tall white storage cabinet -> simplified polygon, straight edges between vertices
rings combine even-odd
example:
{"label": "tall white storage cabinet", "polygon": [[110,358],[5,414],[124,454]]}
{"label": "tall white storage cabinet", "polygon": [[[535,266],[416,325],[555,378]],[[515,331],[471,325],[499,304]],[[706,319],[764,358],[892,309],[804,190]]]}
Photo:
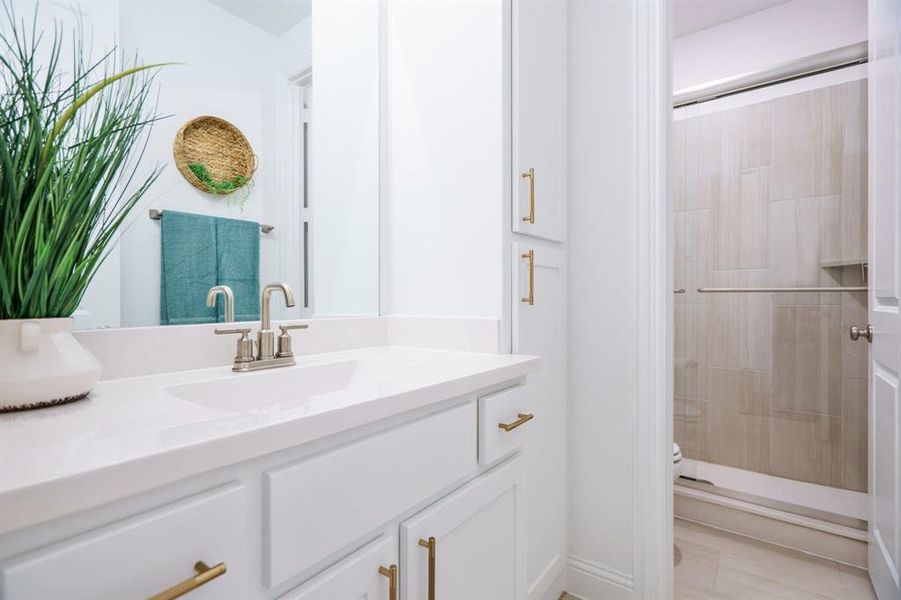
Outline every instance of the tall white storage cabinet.
{"label": "tall white storage cabinet", "polygon": [[564,588],[563,574],[566,560],[567,498],[566,328],[565,225],[566,203],[566,36],[568,3],[539,0],[514,0],[511,13],[512,65],[512,212],[511,217],[512,297],[512,352],[542,356],[542,370],[530,377],[527,403],[535,414],[524,448],[526,493],[527,557],[528,600],[557,599]]}

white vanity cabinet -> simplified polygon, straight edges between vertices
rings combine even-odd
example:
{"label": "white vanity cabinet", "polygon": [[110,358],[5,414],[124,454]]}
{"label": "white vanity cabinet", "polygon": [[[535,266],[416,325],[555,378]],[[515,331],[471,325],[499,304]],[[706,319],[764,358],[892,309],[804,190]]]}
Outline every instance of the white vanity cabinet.
{"label": "white vanity cabinet", "polygon": [[[4,600],[114,600],[140,598],[336,600],[526,600],[526,586],[522,459],[519,446],[525,447],[531,419],[508,431],[500,426],[528,410],[525,380],[519,378],[359,428],[231,465],[81,513],[0,535],[0,597]],[[429,577],[433,577],[436,595],[429,595]]]}

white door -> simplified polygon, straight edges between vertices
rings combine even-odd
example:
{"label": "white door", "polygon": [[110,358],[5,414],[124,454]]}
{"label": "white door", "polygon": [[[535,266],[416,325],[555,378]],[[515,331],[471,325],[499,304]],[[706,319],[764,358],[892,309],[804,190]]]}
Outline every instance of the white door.
{"label": "white door", "polygon": [[[401,597],[406,600],[526,600],[523,546],[523,504],[521,459],[517,457],[488,472],[401,525]],[[433,587],[430,593],[430,577]]]}
{"label": "white door", "polygon": [[566,46],[567,2],[542,0],[517,0],[512,3],[512,57],[513,163],[514,167],[512,227],[515,232],[561,242],[564,235],[563,221],[565,185],[565,156]]}
{"label": "white door", "polygon": [[899,379],[901,372],[901,211],[901,73],[901,4],[895,0],[869,0],[869,101],[870,287],[869,318],[872,329],[869,406],[870,411],[869,460],[870,525],[869,530],[869,570],[879,600],[896,600],[901,598],[899,575],[901,568],[901,458],[901,399],[899,395]]}
{"label": "white door", "polygon": [[280,600],[397,600],[398,581],[397,548],[396,538],[392,535],[382,537],[372,542],[302,586],[282,596]]}
{"label": "white door", "polygon": [[542,362],[540,370],[530,376],[523,390],[523,403],[535,416],[529,424],[523,446],[528,475],[526,481],[528,550],[527,555],[529,598],[543,598],[564,565],[566,554],[566,502],[563,490],[567,489],[566,470],[565,330],[565,256],[562,251],[537,244],[515,243],[513,250],[513,352],[541,356]]}

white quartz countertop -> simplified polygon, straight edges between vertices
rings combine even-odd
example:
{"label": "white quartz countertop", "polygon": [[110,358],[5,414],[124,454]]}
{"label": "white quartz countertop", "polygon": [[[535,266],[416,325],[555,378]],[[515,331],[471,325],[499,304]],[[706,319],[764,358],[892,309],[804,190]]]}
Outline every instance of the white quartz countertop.
{"label": "white quartz countertop", "polygon": [[177,372],[101,382],[86,400],[60,407],[0,415],[0,534],[170,484],[194,475],[326,437],[526,375],[538,369],[539,358],[519,355],[485,354],[387,346],[300,357],[298,366],[238,374],[225,367]]}

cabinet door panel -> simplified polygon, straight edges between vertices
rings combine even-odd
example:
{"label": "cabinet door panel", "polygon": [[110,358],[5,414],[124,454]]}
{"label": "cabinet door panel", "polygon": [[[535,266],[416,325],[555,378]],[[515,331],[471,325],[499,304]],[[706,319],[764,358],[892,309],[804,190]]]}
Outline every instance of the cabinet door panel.
{"label": "cabinet door panel", "polygon": [[[515,353],[537,355],[542,358],[541,370],[529,376],[523,391],[523,403],[535,417],[529,422],[528,434],[523,439],[523,457],[526,464],[527,531],[528,537],[527,566],[530,597],[545,597],[546,589],[563,567],[566,542],[566,449],[565,348],[565,265],[563,252],[539,244],[514,244],[514,266],[513,349]],[[534,304],[522,302],[529,289],[528,260],[521,257],[531,251],[534,262]]]}
{"label": "cabinet door panel", "polygon": [[485,474],[401,525],[402,582],[401,591],[403,600],[424,600],[428,598],[429,561],[427,549],[419,545],[419,541],[434,537],[436,541],[436,598],[476,600],[521,600],[525,598],[525,579],[523,547],[523,497],[521,489],[521,458],[517,457]]}
{"label": "cabinet door panel", "polygon": [[367,545],[304,585],[282,596],[280,600],[389,600],[389,579],[378,572],[380,567],[389,568],[397,563],[397,542],[395,536],[384,536]]}
{"label": "cabinet door panel", "polygon": [[281,584],[305,571],[406,510],[465,477],[477,468],[476,405],[468,403],[317,456],[268,471],[264,475],[264,549],[266,560],[265,572],[270,588]]}
{"label": "cabinet door panel", "polygon": [[[542,0],[517,0],[512,3],[513,129],[513,231],[555,241],[562,241],[564,233],[565,162],[566,40],[567,3]],[[534,185],[534,223],[524,220],[530,213],[530,185]],[[534,168],[534,181],[522,176]]]}

